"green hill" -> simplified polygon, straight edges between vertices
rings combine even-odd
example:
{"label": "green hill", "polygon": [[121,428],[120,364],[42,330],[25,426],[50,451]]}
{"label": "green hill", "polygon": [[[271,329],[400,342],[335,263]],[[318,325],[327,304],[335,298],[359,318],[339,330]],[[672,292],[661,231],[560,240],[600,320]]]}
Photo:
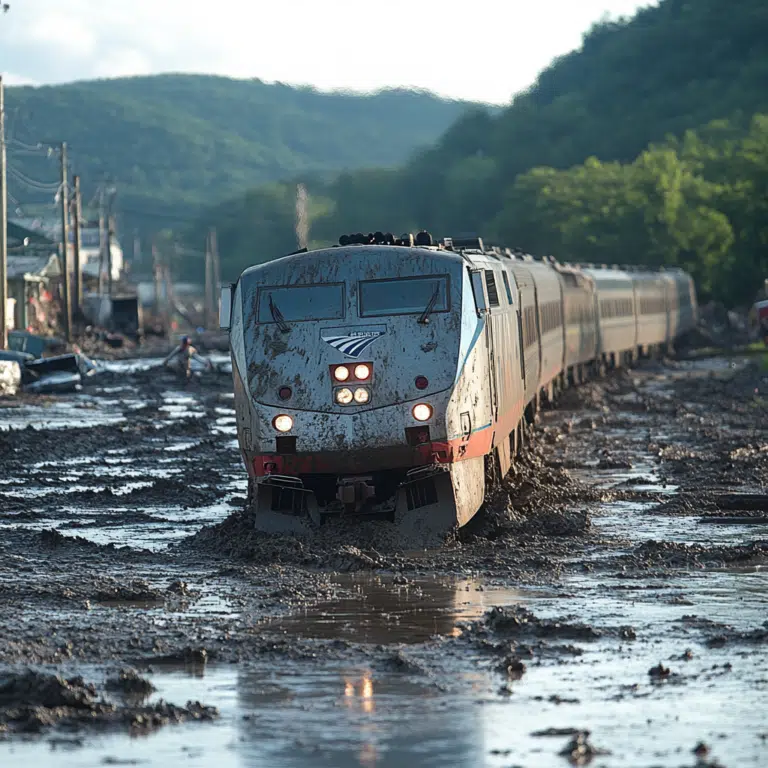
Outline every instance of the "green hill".
{"label": "green hill", "polygon": [[[540,75],[536,83],[496,117],[483,114],[458,120],[431,150],[422,154],[401,173],[400,184],[411,222],[440,231],[482,230],[501,208],[505,194],[517,175],[539,165],[563,169],[595,156],[603,160],[632,161],[648,144],[704,125],[711,120],[768,111],[768,5],[762,0],[663,0],[658,6],[645,9],[629,20],[597,24],[585,37],[582,48],[558,59]],[[465,196],[454,189],[463,180],[483,186],[483,204],[464,205]],[[344,201],[340,201],[339,221],[354,230],[371,226],[346,214]]]}
{"label": "green hill", "polygon": [[[151,231],[166,222],[183,221],[195,214],[194,207],[233,197],[259,184],[305,174],[329,174],[366,165],[391,166],[402,162],[417,147],[433,143],[469,104],[441,99],[427,92],[388,89],[371,95],[318,92],[312,89],[210,76],[169,74],[158,76],[82,82],[57,86],[7,88],[6,100],[10,138],[32,145],[40,141],[68,141],[73,171],[80,173],[87,196],[107,174],[118,182],[120,209],[129,225]],[[18,145],[12,141],[10,163],[31,179],[50,181],[57,171],[50,159],[17,151]],[[41,197],[12,177],[13,196],[24,201]]]}
{"label": "green hill", "polygon": [[[768,121],[751,119],[768,108],[768,4],[763,0],[664,0],[629,19],[597,24],[585,37],[581,48],[552,62],[532,87],[501,112],[470,111],[461,116],[430,149],[415,153],[400,170],[347,172],[331,183],[314,186],[321,203],[311,231],[318,241],[334,241],[341,232],[388,230],[398,232],[426,228],[439,236],[475,232],[541,253],[547,252],[573,259],[683,265],[693,271],[705,296],[714,295],[730,301],[747,300],[768,268]],[[288,194],[263,190],[249,199],[268,198],[274,223],[280,208],[285,225],[262,232],[257,215],[245,222],[229,219],[232,206],[217,211],[234,268],[255,257],[243,248],[256,237],[284,250],[293,247]]]}

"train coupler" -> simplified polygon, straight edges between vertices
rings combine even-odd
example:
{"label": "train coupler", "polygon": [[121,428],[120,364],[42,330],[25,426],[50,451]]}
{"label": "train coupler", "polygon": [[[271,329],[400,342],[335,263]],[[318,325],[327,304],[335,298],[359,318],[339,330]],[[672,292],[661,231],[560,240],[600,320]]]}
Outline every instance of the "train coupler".
{"label": "train coupler", "polygon": [[360,512],[367,502],[375,496],[375,489],[372,484],[373,478],[369,476],[356,476],[352,477],[340,477],[337,482],[337,498],[343,505],[346,512],[355,513]]}

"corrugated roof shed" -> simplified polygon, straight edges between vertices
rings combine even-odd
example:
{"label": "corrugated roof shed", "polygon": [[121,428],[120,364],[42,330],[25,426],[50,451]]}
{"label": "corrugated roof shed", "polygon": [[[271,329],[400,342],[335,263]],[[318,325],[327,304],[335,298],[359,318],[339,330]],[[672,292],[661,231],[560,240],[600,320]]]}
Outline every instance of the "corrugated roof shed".
{"label": "corrugated roof shed", "polygon": [[14,223],[8,220],[7,229],[7,233],[9,242],[9,246],[16,243],[23,243],[24,239],[28,238],[30,244],[47,245],[54,245],[53,241],[48,238],[43,234]]}
{"label": "corrugated roof shed", "polygon": [[34,277],[45,278],[50,278],[60,276],[59,260],[56,254],[41,255],[24,255],[18,256],[9,254],[7,258],[7,273],[8,279],[19,279],[27,275]]}

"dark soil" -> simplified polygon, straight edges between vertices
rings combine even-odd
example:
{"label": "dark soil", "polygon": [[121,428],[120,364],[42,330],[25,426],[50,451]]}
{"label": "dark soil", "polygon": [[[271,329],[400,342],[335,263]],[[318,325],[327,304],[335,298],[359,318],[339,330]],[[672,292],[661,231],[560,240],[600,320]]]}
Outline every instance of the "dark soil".
{"label": "dark soil", "polygon": [[[739,368],[711,368],[672,361],[614,373],[563,394],[555,411],[545,411],[531,436],[528,451],[470,524],[438,550],[414,551],[384,522],[327,526],[312,541],[258,533],[244,504],[245,476],[235,445],[230,377],[213,375],[186,382],[165,373],[108,374],[87,385],[84,395],[0,402],[0,423],[28,408],[53,411],[73,403],[71,424],[62,428],[33,427],[0,433],[0,726],[11,734],[57,727],[116,726],[142,731],[175,722],[211,719],[216,713],[203,705],[152,703],[151,664],[169,664],[195,668],[224,662],[291,661],[319,664],[355,660],[377,670],[430,678],[448,656],[479,655],[511,698],[518,680],[529,681],[532,668],[541,663],[575,664],[594,643],[617,649],[654,641],[619,616],[597,622],[577,599],[571,579],[593,578],[608,596],[634,590],[639,599],[656,600],[663,587],[667,603],[687,613],[686,579],[705,570],[762,568],[768,560],[768,546],[760,524],[744,525],[744,518],[761,519],[768,480],[768,378],[756,362]],[[337,639],[322,641],[270,632],[270,620],[325,601],[363,599],[345,574],[382,579],[395,593],[427,580],[474,578],[494,587],[545,587],[560,597],[563,608],[553,619],[521,606],[497,607],[421,651]],[[680,650],[697,643],[690,662],[711,651],[765,649],[768,628],[693,620],[678,623]],[[715,532],[695,539],[638,536],[635,528],[650,520]],[[557,733],[570,739],[559,759],[584,760],[601,754],[580,727]],[[108,664],[102,688],[75,677],[63,678],[50,665]],[[123,421],[89,427],[77,423],[79,407],[86,413],[115,409]],[[603,515],[631,507],[635,524],[602,526]],[[714,535],[730,528],[729,518],[741,526],[739,536]],[[168,408],[181,398],[180,415]],[[557,694],[560,704],[579,698]]]}
{"label": "dark soil", "polygon": [[65,729],[120,727],[143,732],[151,731],[171,723],[178,723],[190,720],[214,720],[219,712],[198,702],[188,702],[186,706],[181,707],[161,701],[153,705],[135,706],[111,702],[99,694],[95,686],[86,682],[80,677],[65,679],[60,676],[29,670],[23,673],[0,675],[0,730],[12,732],[34,733],[57,726]]}

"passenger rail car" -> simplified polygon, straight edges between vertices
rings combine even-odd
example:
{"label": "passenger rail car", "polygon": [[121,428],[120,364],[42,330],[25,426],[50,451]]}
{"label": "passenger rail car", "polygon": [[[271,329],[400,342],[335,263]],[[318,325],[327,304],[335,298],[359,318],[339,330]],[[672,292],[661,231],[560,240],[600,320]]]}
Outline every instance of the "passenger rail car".
{"label": "passenger rail car", "polygon": [[662,273],[641,272],[632,275],[634,285],[636,310],[635,314],[636,334],[635,344],[643,353],[647,353],[651,346],[659,343],[659,339],[667,339],[672,330],[668,310],[668,303],[669,281]]}
{"label": "passenger rail car", "polygon": [[598,356],[598,338],[596,318],[597,299],[594,279],[588,276],[580,269],[565,266],[558,269],[563,286],[563,309],[565,328],[564,372],[565,380],[568,384],[578,384],[584,379],[586,369]]}
{"label": "passenger rail car", "polygon": [[542,398],[551,400],[560,387],[583,380],[597,366],[622,363],[670,343],[697,323],[693,281],[682,271],[652,272],[564,265],[496,247],[486,247],[480,238],[433,243],[429,233],[416,236],[346,236],[333,248],[299,252],[247,269],[234,285],[222,288],[221,327],[230,331],[238,438],[258,527],[270,531],[307,533],[333,516],[384,515],[426,542],[468,521],[481,506],[489,483],[504,477],[521,446],[525,424],[535,419]]}
{"label": "passenger rail car", "polygon": [[620,365],[634,358],[636,347],[636,308],[634,284],[631,274],[627,271],[616,269],[588,267],[584,269],[585,273],[594,280],[596,286],[597,312],[598,319],[599,355],[605,365]]}

